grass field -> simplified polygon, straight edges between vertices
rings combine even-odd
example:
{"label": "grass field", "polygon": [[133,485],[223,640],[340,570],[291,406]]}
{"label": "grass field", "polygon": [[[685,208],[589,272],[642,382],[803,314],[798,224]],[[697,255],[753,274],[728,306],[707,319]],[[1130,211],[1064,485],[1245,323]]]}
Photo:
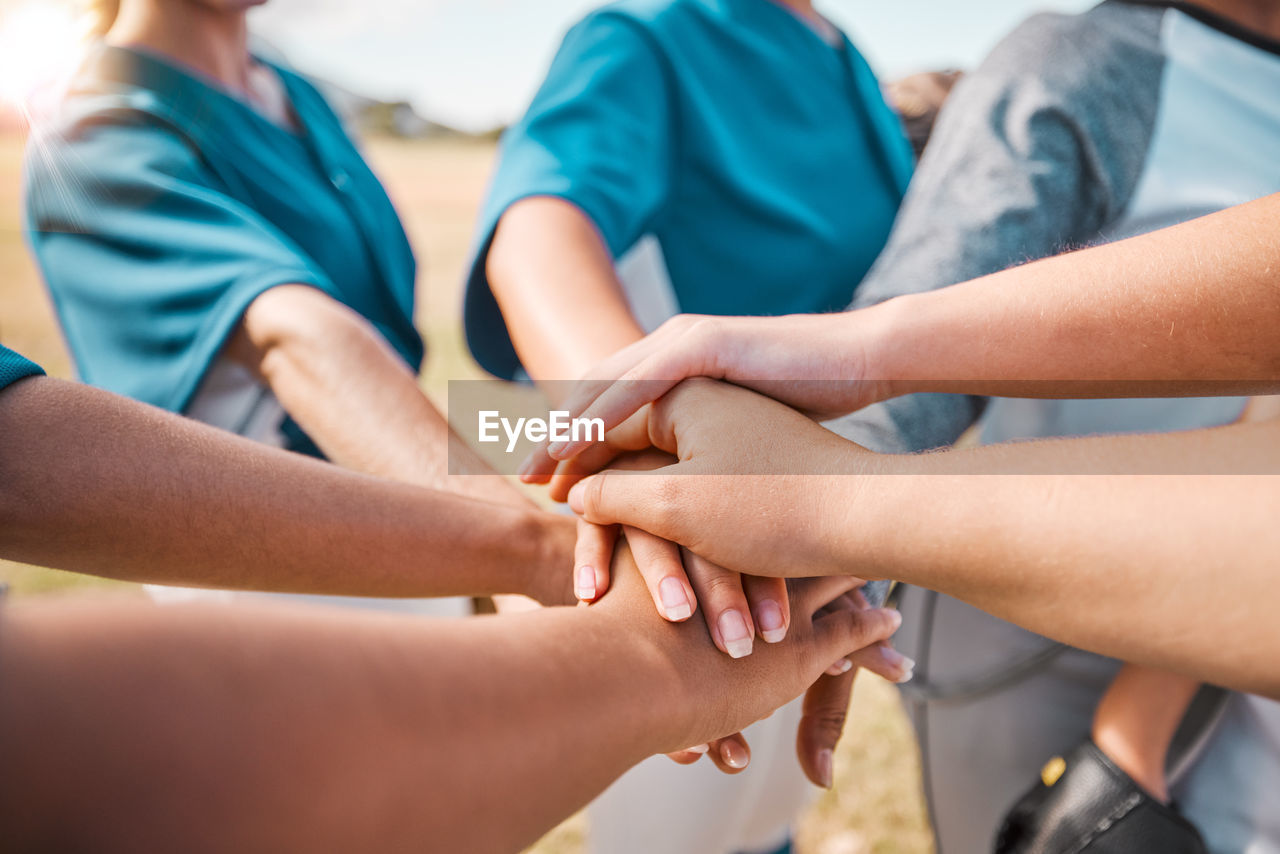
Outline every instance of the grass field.
{"label": "grass field", "polygon": [[[462,270],[475,211],[494,154],[490,145],[467,142],[416,143],[378,139],[369,145],[369,156],[384,179],[405,220],[421,261],[419,325],[427,336],[430,356],[423,382],[429,394],[443,407],[449,379],[478,378],[481,374],[464,350],[459,326]],[[807,812],[797,827],[799,850],[805,854],[922,854],[932,850],[919,792],[918,759],[892,685],[866,674],[860,676],[848,727],[837,758],[837,785]],[[0,135],[0,341],[43,364],[53,375],[70,376],[70,366],[45,295],[25,251],[19,225],[19,179],[22,142],[17,137]],[[72,574],[0,562],[0,581],[8,581],[16,595],[65,595],[68,591],[107,587],[125,594],[136,593],[134,586],[99,581]],[[581,850],[584,821],[577,816],[534,847],[536,854],[572,854]]]}

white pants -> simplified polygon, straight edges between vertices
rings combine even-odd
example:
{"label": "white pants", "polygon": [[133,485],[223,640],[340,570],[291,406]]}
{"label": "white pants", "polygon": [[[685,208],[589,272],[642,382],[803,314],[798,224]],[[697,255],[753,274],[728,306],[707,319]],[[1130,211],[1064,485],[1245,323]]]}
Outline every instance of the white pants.
{"label": "white pants", "polygon": [[597,854],[723,854],[773,852],[788,840],[793,819],[811,802],[818,790],[802,774],[795,750],[802,700],[798,699],[744,731],[752,753],[750,767],[738,775],[724,775],[705,756],[692,766],[679,766],[663,755],[650,758],[623,776],[588,808],[590,853]]}

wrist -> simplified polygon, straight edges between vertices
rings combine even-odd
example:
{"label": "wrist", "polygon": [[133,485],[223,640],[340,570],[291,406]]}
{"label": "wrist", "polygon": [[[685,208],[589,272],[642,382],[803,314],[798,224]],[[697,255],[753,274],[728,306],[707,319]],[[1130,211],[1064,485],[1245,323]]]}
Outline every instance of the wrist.
{"label": "wrist", "polygon": [[874,400],[884,400],[905,393],[904,379],[918,368],[921,343],[913,327],[912,296],[903,296],[867,308],[852,312],[850,318],[854,326],[851,340],[859,342],[862,362],[858,376],[872,386]]}
{"label": "wrist", "polygon": [[522,551],[512,562],[520,574],[517,592],[548,606],[573,604],[572,577],[574,548],[576,541],[576,525],[573,518],[530,507],[523,511],[523,517],[517,529],[511,532],[510,542],[518,544]]}
{"label": "wrist", "polygon": [[915,456],[872,453],[852,445],[844,452],[841,475],[832,479],[821,498],[822,507],[839,508],[832,516],[834,528],[824,538],[837,552],[831,559],[847,573],[870,580],[889,578],[901,580],[904,560],[903,548],[919,538],[920,532],[913,524],[923,513],[918,487],[924,479],[913,475]]}
{"label": "wrist", "polygon": [[[571,610],[582,622],[573,644],[580,650],[590,650],[600,660],[592,669],[607,673],[619,683],[611,694],[603,691],[597,696],[621,698],[622,708],[612,714],[614,731],[627,720],[634,736],[635,762],[652,755],[685,748],[697,742],[706,700],[699,702],[699,686],[704,694],[716,682],[699,675],[689,658],[690,648],[711,647],[699,620],[674,625],[656,616],[646,592],[619,577],[621,573],[635,574],[633,565],[624,569],[616,559],[613,568],[615,587],[596,604]],[[701,630],[702,636],[691,642],[688,634]]]}

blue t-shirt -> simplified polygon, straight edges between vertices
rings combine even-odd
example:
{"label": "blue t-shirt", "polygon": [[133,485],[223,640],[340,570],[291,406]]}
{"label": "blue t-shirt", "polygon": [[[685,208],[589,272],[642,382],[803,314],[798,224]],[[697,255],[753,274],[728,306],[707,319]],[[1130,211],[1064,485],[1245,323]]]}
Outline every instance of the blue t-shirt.
{"label": "blue t-shirt", "polygon": [[[413,324],[415,260],[393,205],[321,95],[301,77],[277,68],[294,112],[298,133],[278,126],[217,85],[155,56],[106,46],[91,56],[64,102],[58,122],[35,138],[28,150],[25,198],[29,239],[50,292],[79,373],[86,382],[174,411],[183,412],[248,305],[266,289],[289,282],[314,286],[368,319],[412,367],[419,368],[425,348]],[[296,449],[309,449],[304,436],[285,427]]]}
{"label": "blue t-shirt", "polygon": [[897,116],[887,107],[873,72],[845,36],[835,45],[773,0],[621,0],[591,14],[568,34],[528,112],[504,137],[500,160],[481,214],[464,310],[468,343],[481,365],[498,376],[511,377],[520,366],[485,274],[485,256],[499,218],[515,201],[532,196],[555,196],[571,201],[593,221],[616,260],[648,235],[657,239],[679,311],[715,314],[778,314],[843,309],[885,242],[912,169],[912,153]]}
{"label": "blue t-shirt", "polygon": [[44,374],[43,369],[15,352],[0,345],[0,390],[23,378]]}

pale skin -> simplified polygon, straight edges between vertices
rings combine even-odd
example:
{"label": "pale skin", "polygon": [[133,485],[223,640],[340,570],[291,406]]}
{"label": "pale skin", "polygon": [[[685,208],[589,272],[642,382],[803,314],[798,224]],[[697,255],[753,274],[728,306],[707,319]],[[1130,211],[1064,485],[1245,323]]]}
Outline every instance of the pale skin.
{"label": "pale skin", "polygon": [[[892,578],[955,596],[1004,619],[1078,647],[1251,693],[1280,698],[1280,629],[1264,606],[1280,594],[1274,562],[1280,543],[1273,516],[1280,500],[1280,472],[1280,425],[1270,422],[1175,434],[1028,442],[915,456],[872,455],[783,405],[741,388],[699,380],[681,385],[656,407],[648,425],[656,445],[679,456],[681,463],[654,473],[605,472],[578,483],[569,495],[573,508],[598,524],[632,523],[718,562],[760,574],[804,566],[806,574],[854,574],[868,578]],[[1223,655],[1223,637],[1231,638],[1231,654]]]}
{"label": "pale skin", "polygon": [[[1094,293],[1079,296],[1075,309],[1097,308],[1093,318],[1078,310],[1072,318],[1084,324],[1084,333],[1065,325],[1059,327],[1060,340],[1038,341],[1034,335],[1024,339],[1030,324],[1038,332],[1054,332],[1043,328],[1035,300],[1021,305],[1011,303],[1006,292],[1004,302],[994,305],[977,300],[968,303],[970,335],[957,351],[932,361],[926,358],[916,363],[929,374],[916,387],[923,391],[953,368],[956,358],[982,357],[972,349],[977,337],[982,344],[999,342],[992,357],[999,366],[993,373],[981,362],[971,367],[973,378],[1003,377],[1010,341],[1022,357],[1022,364],[1032,368],[1021,388],[998,380],[990,394],[1028,394],[1066,397],[1091,395],[1122,396],[1130,392],[1121,383],[1106,377],[1112,366],[1096,364],[1096,358],[1112,359],[1105,347],[1096,352],[1093,368],[1101,382],[1079,383],[1079,374],[1069,374],[1067,383],[1037,383],[1057,366],[1073,372],[1080,359],[1088,356],[1079,345],[1095,346],[1096,340],[1087,333],[1096,332],[1110,344],[1113,337],[1130,335],[1132,313],[1109,313],[1106,305],[1093,305]],[[855,356],[840,363],[841,348],[854,339],[845,335],[869,334],[867,330],[841,332],[829,324],[797,319],[792,342],[796,346],[783,353],[769,348],[773,336],[760,336],[758,328],[735,338],[739,342],[749,342],[755,353],[733,353],[734,342],[721,340],[704,348],[702,357],[714,376],[720,368],[716,363],[730,364],[755,357],[763,371],[744,371],[733,381],[756,386],[784,398],[793,394],[798,405],[809,407],[816,415],[832,402],[830,392],[848,399],[836,403],[836,409],[850,408],[847,401],[866,402],[909,390],[906,386],[895,391],[885,379],[912,376],[912,359],[938,342],[923,323],[915,336],[893,329],[902,358],[897,375],[876,367],[867,368],[866,361]],[[1168,799],[1164,770],[1167,748],[1179,721],[1196,688],[1195,680],[1169,673],[1131,666],[1117,679],[1097,711],[1093,730],[1095,740],[1117,763],[1158,799]],[[1251,30],[1273,38],[1280,37],[1280,9],[1265,0],[1210,0],[1196,4],[1211,10]],[[1168,341],[1157,341],[1154,346],[1136,341],[1136,362],[1128,362],[1139,382],[1161,374],[1149,372],[1151,356],[1160,356],[1167,343],[1181,344],[1187,339],[1185,333],[1175,342],[1175,334],[1194,331],[1210,318],[1196,316],[1194,301],[1186,303],[1192,310],[1191,326],[1179,328],[1177,319],[1169,318]],[[675,362],[654,359],[647,374],[641,373],[641,384],[653,379],[655,388],[629,391],[639,399],[649,397],[683,374],[682,360],[689,353],[681,354],[677,345]],[[594,450],[561,465],[559,476],[552,480],[553,491],[561,497],[578,475],[598,469],[602,453]],[[818,377],[831,378],[831,368],[839,381],[856,376],[859,369],[865,370],[864,379],[855,389],[833,389],[824,379],[810,384],[763,381]],[[1214,245],[1198,244],[1210,254],[1193,260],[1192,268],[1198,265],[1202,279],[1215,277],[1221,269],[1212,255],[1220,251]],[[985,316],[992,309],[1020,315],[1021,324],[994,317],[990,326],[1007,328],[1007,332],[984,337]],[[1054,366],[1040,366],[1040,353],[1060,354],[1064,343],[1074,356]],[[813,352],[822,348],[827,361],[801,359],[802,365],[788,360],[794,354],[803,352],[807,343]],[[1180,375],[1170,384],[1137,393],[1162,394],[1195,393],[1179,386]],[[529,465],[534,480],[544,479],[551,462],[544,458]],[[604,366],[592,375],[606,381],[620,375],[616,366]],[[917,306],[903,303],[897,309],[915,321]],[[1235,374],[1229,369],[1223,376],[1232,379],[1257,377],[1258,373]],[[1225,324],[1198,332],[1212,340]],[[1211,299],[1218,282],[1207,282],[1202,293]],[[1165,370],[1171,363],[1160,357],[1155,363],[1157,372]],[[1127,294],[1116,292],[1123,300],[1139,295],[1140,284]],[[955,312],[939,304],[939,316],[946,319]],[[1229,384],[1214,382],[1211,375],[1208,383],[1225,392]],[[688,335],[688,325],[672,330],[678,335]],[[835,341],[821,337],[826,330],[835,331]],[[1188,361],[1200,359],[1200,353],[1188,353]],[[1254,383],[1244,382],[1242,389],[1258,389]],[[1142,312],[1148,307],[1139,301],[1135,308]],[[1246,236],[1241,245],[1248,248],[1252,242]],[[969,390],[972,386],[958,385],[955,390]],[[631,430],[632,442],[643,444],[635,435]],[[791,370],[778,368],[790,364]]]}
{"label": "pale skin", "polygon": [[[539,197],[518,202],[502,217],[486,264],[490,282],[507,318],[512,339],[528,372],[556,404],[569,387],[556,379],[582,374],[589,365],[644,336],[627,306],[608,251],[584,213],[564,200]],[[695,603],[701,601],[714,644],[737,657],[749,653],[757,624],[767,642],[778,642],[785,636],[789,610],[782,580],[735,575],[636,528],[623,528],[659,614],[677,623],[692,617]],[[801,764],[812,781],[829,788],[832,778],[832,754],[843,727],[853,677],[838,667],[817,683],[808,694],[797,745]],[[575,592],[582,601],[593,601],[605,592],[609,583],[608,562],[618,527],[581,524],[574,565]],[[749,747],[740,735],[671,757],[680,762],[696,761],[700,753],[709,751],[712,759],[725,773],[737,773],[750,763]],[[910,661],[885,644],[879,672],[898,682],[910,675]],[[612,447],[606,452],[610,464],[649,467],[669,461],[660,455],[654,461],[626,457],[626,447]]]}
{"label": "pale skin", "polygon": [[[759,318],[675,317],[652,335],[598,365],[565,405],[573,414],[601,418],[613,428],[686,377],[707,376],[750,388],[818,417],[838,416],[893,396],[923,391],[1054,398],[1275,394],[1280,376],[1280,349],[1274,344],[1274,324],[1280,310],[1274,272],[1280,265],[1280,193],[1167,229],[1022,266],[929,293],[901,297],[864,310],[842,314]],[[555,462],[586,451],[587,442],[568,442],[534,455],[527,468],[532,479],[552,473]]]}
{"label": "pale skin", "polygon": [[[697,623],[676,626],[656,618],[625,551],[619,554],[614,592],[594,606],[467,621],[437,621],[317,609],[187,606],[160,608],[139,603],[17,604],[0,611],[0,750],[7,771],[0,783],[0,816],[10,850],[226,850],[410,849],[518,850],[594,796],[635,761],[744,727],[800,693],[837,660],[876,665],[879,645],[901,622],[894,612],[843,607],[856,582],[818,582],[793,590],[794,626],[786,641],[741,663],[719,654]],[[571,600],[565,566],[574,530],[566,520],[500,508],[377,479],[265,447],[104,392],[51,379],[29,377],[0,392],[0,556],[126,579],[281,591],[403,596],[519,591],[551,604]],[[504,531],[477,529],[474,543],[443,534],[431,521],[472,505],[485,510],[473,523],[510,526]]]}
{"label": "pale skin", "polygon": [[[572,203],[553,197],[531,197],[515,203],[501,216],[486,262],[486,272],[523,365],[554,405],[562,404],[571,387],[567,380],[583,376],[589,368],[645,336],[631,312],[608,250],[590,219]],[[719,647],[738,658],[751,652],[757,632],[768,642],[781,639],[786,633],[786,592],[774,579],[744,583],[743,577],[690,557],[687,568],[677,547],[638,530],[626,531],[660,614],[673,621],[689,620],[700,603]],[[586,527],[582,530],[581,560],[575,562],[575,582],[579,597],[590,602],[606,589],[609,581],[600,556],[609,554],[618,529]]]}
{"label": "pale skin", "polygon": [[[573,204],[559,198],[536,196],[516,202],[501,216],[486,261],[486,273],[523,366],[553,404],[563,403],[569,380],[583,376],[594,365],[645,335],[632,313],[614,268],[614,261],[590,218]],[[635,528],[622,527],[659,614],[672,621],[688,620],[700,606],[717,647],[736,658],[752,653],[757,635],[768,644],[780,641],[786,634],[790,618],[785,589],[777,580],[733,573]],[[582,524],[573,570],[578,598],[594,602],[609,586],[607,561],[620,527]],[[832,735],[801,761],[806,768],[830,765],[830,751],[838,738],[852,680],[841,679],[836,683],[821,683],[810,696],[810,717],[838,722],[823,728]],[[624,444],[608,448],[606,462],[629,467],[657,465],[661,460],[639,458]],[[896,666],[894,678],[900,681],[910,677],[911,662],[887,646],[883,655]],[[803,17],[825,24],[808,0],[785,0],[784,4]],[[829,786],[829,773],[809,774],[816,783]],[[724,743],[717,750],[735,750],[734,744]],[[801,745],[813,742],[801,732]]]}
{"label": "pale skin", "polygon": [[[331,460],[345,467],[511,506],[527,503],[518,490],[496,473],[455,434],[418,385],[413,371],[365,319],[320,291],[303,285],[286,285],[268,290],[250,305],[228,343],[228,354],[261,376],[288,412]],[[246,12],[266,0],[121,0],[118,17],[104,37],[108,43],[147,50],[177,59],[250,101],[280,123],[292,122],[291,110],[282,92],[254,87],[255,73],[261,72],[248,51]]]}
{"label": "pale skin", "polygon": [[[598,413],[617,406],[614,422],[638,405],[685,376],[706,374],[758,389],[817,415],[841,413],[896,394],[931,390],[1071,397],[1275,392],[1280,365],[1270,334],[1277,311],[1273,272],[1280,257],[1280,196],[1274,196],[1173,229],[1015,269],[920,297],[905,298],[850,315],[770,320],[683,318],[596,370],[571,408],[589,407]],[[1195,686],[1194,679],[1144,668],[1138,676],[1120,679],[1098,710],[1093,733],[1102,749],[1154,796],[1166,799],[1165,760],[1169,742]],[[562,464],[552,490],[562,497],[579,475],[593,470],[590,451]],[[553,462],[537,454],[527,466],[531,480],[545,480]],[[553,456],[572,454],[574,449],[559,448]],[[615,376],[634,381],[610,386]]]}

